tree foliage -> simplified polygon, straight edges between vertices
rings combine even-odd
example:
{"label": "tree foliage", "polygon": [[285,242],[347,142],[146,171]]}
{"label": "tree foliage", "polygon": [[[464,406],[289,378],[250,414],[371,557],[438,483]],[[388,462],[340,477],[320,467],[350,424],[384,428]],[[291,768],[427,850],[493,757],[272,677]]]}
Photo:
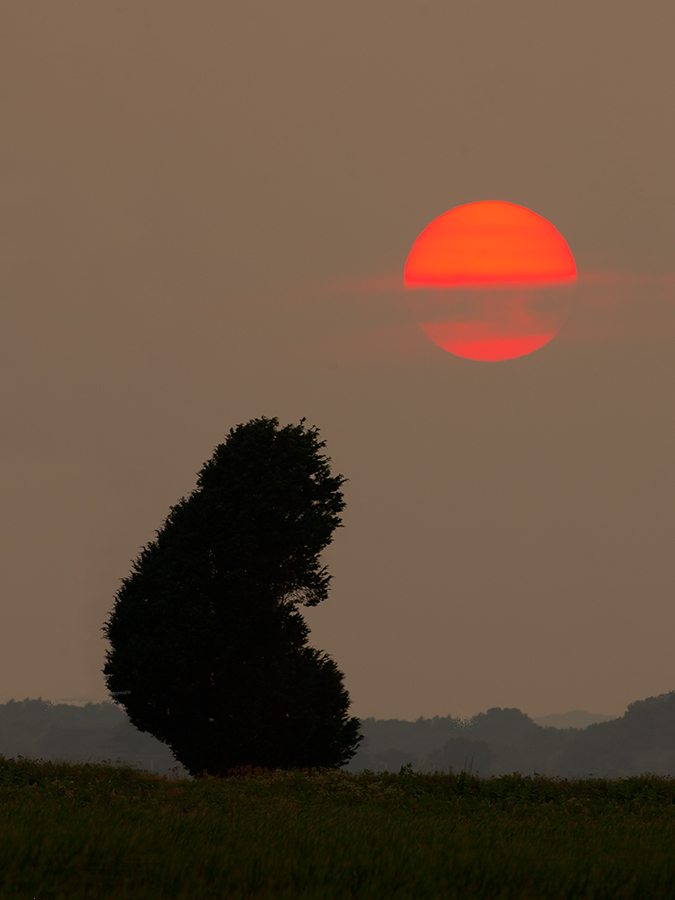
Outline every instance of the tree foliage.
{"label": "tree foliage", "polygon": [[143,549],[130,576],[123,580],[104,632],[111,644],[104,669],[107,687],[137,727],[169,745],[177,759],[193,774],[225,774],[232,768],[249,765],[276,768],[344,765],[353,756],[360,740],[358,719],[348,717],[349,697],[335,662],[307,644],[309,630],[297,607],[317,605],[327,597],[330,577],[318,558],[341,523],[343,476],[333,476],[316,429],[299,425],[280,428],[278,420],[263,417],[234,428],[201,470],[194,493],[173,507],[156,538]]}

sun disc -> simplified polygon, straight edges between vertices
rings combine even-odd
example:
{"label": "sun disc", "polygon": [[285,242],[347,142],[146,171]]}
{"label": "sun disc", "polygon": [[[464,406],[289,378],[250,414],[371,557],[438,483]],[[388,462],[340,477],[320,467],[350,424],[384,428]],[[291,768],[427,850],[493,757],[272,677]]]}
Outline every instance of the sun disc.
{"label": "sun disc", "polygon": [[502,201],[479,201],[454,208],[434,220],[415,241],[406,262],[404,280],[411,304],[427,337],[447,351],[464,358],[489,361],[517,358],[539,349],[555,336],[566,315],[565,293],[576,283],[576,265],[564,238],[547,220],[522,206]]}

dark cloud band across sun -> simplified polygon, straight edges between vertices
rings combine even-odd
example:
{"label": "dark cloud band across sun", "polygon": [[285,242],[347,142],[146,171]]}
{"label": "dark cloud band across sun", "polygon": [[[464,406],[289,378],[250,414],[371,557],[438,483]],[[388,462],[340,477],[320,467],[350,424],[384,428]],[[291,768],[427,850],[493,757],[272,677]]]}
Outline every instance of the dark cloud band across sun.
{"label": "dark cloud band across sun", "polygon": [[[557,335],[564,342],[675,338],[675,275],[610,269],[578,269],[563,237],[548,221],[523,207],[505,203],[474,203],[455,208],[432,222],[413,245],[403,273],[393,271],[365,278],[336,281],[327,286],[330,293],[404,297],[423,332],[433,343],[456,356],[489,361],[518,358],[543,347]],[[371,337],[375,343],[382,329]],[[369,341],[362,335],[361,344]]]}

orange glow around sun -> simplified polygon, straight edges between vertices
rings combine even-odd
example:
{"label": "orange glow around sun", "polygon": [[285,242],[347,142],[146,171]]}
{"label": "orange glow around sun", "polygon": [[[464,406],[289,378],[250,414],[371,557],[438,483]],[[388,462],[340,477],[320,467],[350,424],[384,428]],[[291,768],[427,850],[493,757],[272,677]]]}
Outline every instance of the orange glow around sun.
{"label": "orange glow around sun", "polygon": [[409,302],[427,336],[440,347],[458,356],[476,360],[493,361],[511,359],[528,354],[545,345],[557,332],[567,313],[568,289],[577,282],[575,261],[563,237],[547,220],[522,206],[502,201],[481,201],[456,207],[435,219],[417,238],[407,259],[404,277]]}

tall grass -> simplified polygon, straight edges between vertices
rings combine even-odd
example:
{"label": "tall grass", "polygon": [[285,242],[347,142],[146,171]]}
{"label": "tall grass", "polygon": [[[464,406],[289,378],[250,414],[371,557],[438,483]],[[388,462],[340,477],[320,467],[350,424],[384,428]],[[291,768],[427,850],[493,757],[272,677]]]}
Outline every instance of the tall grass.
{"label": "tall grass", "polygon": [[479,779],[467,774],[417,774],[404,767],[399,774],[348,773],[333,771],[289,772],[243,772],[226,779],[209,778],[178,782],[129,769],[97,765],[74,765],[0,759],[0,898],[51,897],[66,900],[156,900],[214,900],[218,898],[317,898],[333,900],[344,898],[443,898],[467,900],[486,898],[675,898],[675,781],[649,776],[614,781],[508,777]]}

